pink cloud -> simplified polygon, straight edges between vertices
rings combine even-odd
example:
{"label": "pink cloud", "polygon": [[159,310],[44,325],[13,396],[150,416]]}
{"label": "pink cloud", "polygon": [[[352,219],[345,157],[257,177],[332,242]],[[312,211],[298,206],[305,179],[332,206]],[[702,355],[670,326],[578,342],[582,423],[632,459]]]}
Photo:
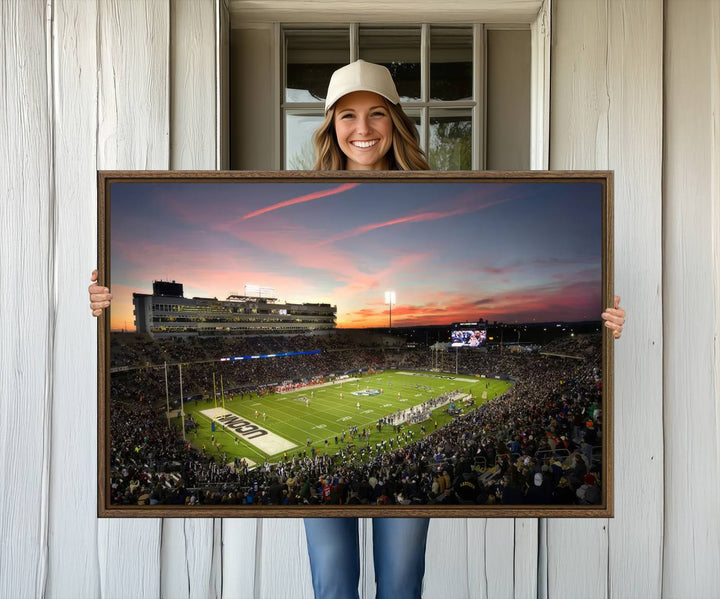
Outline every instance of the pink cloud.
{"label": "pink cloud", "polygon": [[321,242],[319,245],[325,245],[333,243],[337,241],[358,236],[379,229],[397,225],[417,222],[432,221],[479,211],[492,206],[509,201],[510,197],[479,205],[466,205],[454,210],[442,212],[435,211],[416,214],[379,223],[374,223],[361,226]]}
{"label": "pink cloud", "polygon": [[268,228],[243,226],[227,230],[239,239],[270,255],[279,255],[287,257],[295,266],[316,269],[329,273],[338,280],[345,282],[359,288],[370,288],[378,284],[375,274],[362,272],[357,266],[355,259],[343,252],[336,250],[329,252],[318,247],[314,241],[314,233],[297,226],[288,226],[283,229],[273,226]]}
{"label": "pink cloud", "polygon": [[345,192],[358,186],[358,183],[347,183],[332,189],[314,192],[309,194],[277,203],[250,213],[237,220],[227,223],[228,227],[238,223],[241,220],[247,220],[269,212],[293,205],[310,201]]}

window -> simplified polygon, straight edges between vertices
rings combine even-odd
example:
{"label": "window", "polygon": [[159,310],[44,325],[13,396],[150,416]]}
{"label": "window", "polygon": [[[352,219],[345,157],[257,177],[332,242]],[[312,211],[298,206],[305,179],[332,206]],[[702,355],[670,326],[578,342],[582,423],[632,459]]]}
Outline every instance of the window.
{"label": "window", "polygon": [[324,97],[332,71],[358,58],[386,65],[394,76],[403,107],[416,124],[432,169],[488,169],[507,170],[530,168],[531,132],[531,76],[532,56],[530,25],[436,24],[279,24],[268,22],[235,25],[230,34],[230,168],[242,170],[311,169],[315,160],[311,137],[324,116]]}
{"label": "window", "polygon": [[357,58],[385,65],[391,71],[405,110],[417,124],[422,147],[426,150],[431,168],[441,170],[467,170],[480,163],[479,137],[474,143],[473,134],[480,126],[476,117],[480,105],[475,88],[475,72],[481,70],[474,59],[477,26],[441,26],[419,25],[402,27],[353,26],[323,29],[284,29],[283,34],[284,61],[283,112],[283,168],[303,170],[312,168],[314,157],[311,136],[323,118],[324,110],[323,103],[329,79],[335,69]]}

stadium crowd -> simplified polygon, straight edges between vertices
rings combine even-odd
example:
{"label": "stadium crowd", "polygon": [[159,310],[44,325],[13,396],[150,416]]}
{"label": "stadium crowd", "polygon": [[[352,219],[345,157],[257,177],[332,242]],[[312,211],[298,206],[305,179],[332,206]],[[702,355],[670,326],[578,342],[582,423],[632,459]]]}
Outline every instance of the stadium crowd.
{"label": "stadium crowd", "polygon": [[[164,363],[168,364],[167,373],[168,392],[175,406],[179,405],[180,383],[178,363],[182,363],[183,395],[189,397],[213,388],[212,372],[207,367],[208,362],[215,362],[216,386],[219,392],[221,376],[226,390],[232,389],[234,393],[259,393],[269,388],[316,380],[325,376],[387,366],[403,352],[396,339],[390,338],[395,345],[390,347],[386,337],[381,335],[377,341],[368,335],[351,336],[340,333],[332,335],[278,337],[274,336],[219,339],[167,340],[153,342],[129,336],[123,341],[111,337],[111,369],[115,369],[111,378],[111,397],[121,399],[135,399],[138,387],[149,397],[157,399],[166,397]],[[285,356],[217,362],[222,358],[279,354],[319,350],[320,354]],[[430,359],[427,352],[423,352],[426,368]]]}
{"label": "stadium crowd", "polygon": [[[239,460],[229,463],[219,449],[199,450],[183,442],[178,433],[169,428],[150,398],[139,399],[139,389],[148,389],[148,382],[157,382],[158,397],[164,396],[164,378],[154,381],[155,369],[132,370],[120,382],[114,381],[111,403],[111,502],[115,504],[186,504],[281,505],[308,504],[596,504],[601,502],[601,466],[597,450],[602,438],[600,335],[591,335],[557,340],[539,352],[519,353],[463,351],[457,357],[458,372],[510,379],[516,383],[508,392],[471,410],[459,409],[451,423],[436,429],[431,417],[427,422],[434,431],[417,439],[397,425],[395,438],[374,444],[368,435],[359,435],[355,443],[346,442],[321,452],[298,450],[283,461],[251,469]],[[257,389],[267,381],[313,378],[329,372],[344,372],[356,367],[382,368],[400,365],[405,368],[427,368],[429,348],[402,349],[381,344],[343,351],[342,338],[302,337],[281,340],[263,339],[264,348],[253,346],[248,338],[231,342],[239,346],[222,348],[256,353],[265,349],[272,354],[277,342],[300,351],[326,345],[324,354],[288,357],[294,365],[274,363],[284,359],[243,361],[253,364],[239,381],[230,377],[234,363],[223,363],[228,369],[228,380],[242,388]],[[160,360],[212,358],[212,345],[167,343],[153,344]],[[199,367],[195,373],[190,365],[188,378],[197,390],[213,385]],[[118,354],[131,365],[137,348],[122,347]]]}

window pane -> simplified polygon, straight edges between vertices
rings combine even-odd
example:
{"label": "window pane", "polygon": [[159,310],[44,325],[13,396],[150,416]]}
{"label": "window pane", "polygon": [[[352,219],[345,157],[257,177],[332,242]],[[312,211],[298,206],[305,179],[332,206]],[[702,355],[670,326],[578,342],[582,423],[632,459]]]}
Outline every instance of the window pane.
{"label": "window pane", "polygon": [[473,71],[472,67],[473,55],[473,37],[471,28],[432,28],[431,29],[430,56],[430,100],[448,101],[461,100],[472,100],[473,94]]}
{"label": "window pane", "polygon": [[425,141],[423,138],[423,132],[421,124],[421,116],[420,109],[411,109],[404,108],[404,111],[410,118],[414,123],[419,136],[421,149],[425,147]]}
{"label": "window pane", "polygon": [[285,170],[311,170],[315,161],[315,154],[311,136],[322,122],[324,117],[323,113],[301,112],[286,113],[285,124]]}
{"label": "window pane", "polygon": [[285,102],[305,102],[324,101],[332,72],[350,61],[349,29],[308,31],[286,31],[286,79]]}
{"label": "window pane", "polygon": [[402,102],[421,100],[421,53],[420,49],[421,31],[417,26],[412,28],[385,29],[359,28],[359,57],[364,60],[386,66],[390,71],[395,82]]}
{"label": "window pane", "polygon": [[472,166],[472,135],[471,114],[469,110],[436,109],[430,111],[430,119],[429,124],[430,136],[428,156],[430,167],[434,170],[470,170]]}

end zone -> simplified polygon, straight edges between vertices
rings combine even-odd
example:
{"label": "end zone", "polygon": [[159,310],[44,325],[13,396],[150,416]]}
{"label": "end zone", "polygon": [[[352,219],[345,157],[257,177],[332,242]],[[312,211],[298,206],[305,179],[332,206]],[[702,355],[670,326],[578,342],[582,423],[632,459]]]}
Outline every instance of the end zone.
{"label": "end zone", "polygon": [[201,413],[224,427],[227,430],[232,432],[245,441],[253,445],[265,453],[271,455],[290,450],[298,446],[294,443],[279,436],[260,426],[229,411],[222,408],[210,408],[212,409],[202,410]]}

